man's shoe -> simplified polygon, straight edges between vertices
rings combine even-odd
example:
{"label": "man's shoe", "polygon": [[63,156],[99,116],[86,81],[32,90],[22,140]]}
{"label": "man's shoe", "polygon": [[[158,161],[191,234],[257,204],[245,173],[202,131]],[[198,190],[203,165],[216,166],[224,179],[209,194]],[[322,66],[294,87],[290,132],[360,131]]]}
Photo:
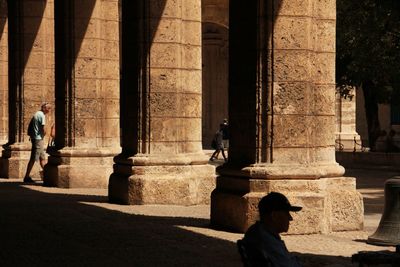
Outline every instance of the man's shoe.
{"label": "man's shoe", "polygon": [[30,177],[25,177],[23,180],[24,183],[35,183],[35,181]]}

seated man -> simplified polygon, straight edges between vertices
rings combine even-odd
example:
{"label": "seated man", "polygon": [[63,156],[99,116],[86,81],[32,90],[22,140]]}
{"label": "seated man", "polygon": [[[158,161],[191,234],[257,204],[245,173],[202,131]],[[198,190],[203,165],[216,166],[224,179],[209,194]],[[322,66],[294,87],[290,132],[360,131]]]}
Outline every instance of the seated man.
{"label": "seated man", "polygon": [[297,258],[290,254],[279,234],[283,232],[287,232],[289,228],[289,222],[293,220],[293,219],[289,212],[292,211],[300,211],[303,207],[292,206],[283,194],[275,192],[271,192],[260,200],[258,205],[260,220],[249,228],[241,242],[244,247],[249,266],[266,266],[299,267],[302,265],[298,262]]}

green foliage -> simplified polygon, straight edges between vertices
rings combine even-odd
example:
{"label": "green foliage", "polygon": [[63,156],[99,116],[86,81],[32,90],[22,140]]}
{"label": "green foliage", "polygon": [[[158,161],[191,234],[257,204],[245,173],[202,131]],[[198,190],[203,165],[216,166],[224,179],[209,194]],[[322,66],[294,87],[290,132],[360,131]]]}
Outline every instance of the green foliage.
{"label": "green foliage", "polygon": [[396,0],[362,0],[358,1],[350,0],[337,0],[337,57],[336,66],[337,81],[339,88],[346,88],[346,86],[359,86],[369,82],[375,90],[375,100],[380,103],[400,100],[400,70],[399,66],[400,58],[400,1]]}

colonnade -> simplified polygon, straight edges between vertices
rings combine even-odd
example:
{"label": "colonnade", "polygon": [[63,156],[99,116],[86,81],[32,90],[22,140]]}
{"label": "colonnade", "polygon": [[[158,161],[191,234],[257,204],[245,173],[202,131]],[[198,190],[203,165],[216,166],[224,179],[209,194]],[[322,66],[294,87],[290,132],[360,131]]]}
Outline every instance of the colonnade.
{"label": "colonnade", "polygon": [[0,138],[5,143],[1,158],[0,177],[22,177],[29,154],[29,142],[25,133],[30,116],[43,100],[54,104],[54,112],[49,116],[48,125],[55,124],[57,150],[51,153],[43,174],[44,185],[63,187],[108,187],[110,202],[129,204],[170,204],[191,205],[211,202],[211,220],[213,224],[244,232],[257,218],[256,203],[266,193],[274,190],[284,192],[292,201],[305,206],[291,231],[295,233],[309,233],[359,229],[362,225],[363,206],[360,194],[356,191],[354,178],[343,178],[344,169],[335,160],[334,126],[335,122],[335,0],[286,1],[230,1],[229,9],[229,69],[228,112],[230,124],[229,162],[218,168],[218,178],[202,147],[202,123],[206,99],[202,90],[202,0],[119,1],[115,0],[17,0],[9,1],[1,0],[0,17]]}

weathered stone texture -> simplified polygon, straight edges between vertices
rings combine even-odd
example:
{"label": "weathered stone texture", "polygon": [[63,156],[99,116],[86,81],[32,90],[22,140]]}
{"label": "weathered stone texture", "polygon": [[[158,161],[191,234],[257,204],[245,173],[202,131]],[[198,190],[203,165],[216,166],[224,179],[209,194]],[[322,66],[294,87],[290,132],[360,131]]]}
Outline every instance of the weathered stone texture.
{"label": "weathered stone texture", "polygon": [[[289,230],[289,234],[298,234],[327,233],[334,231],[356,230],[363,227],[363,207],[361,194],[356,191],[354,178],[341,177],[335,178],[327,178],[316,180],[247,180],[231,177],[218,177],[217,182],[217,189],[213,191],[212,195],[211,212],[212,224],[227,227],[233,230],[243,232],[258,219],[257,202],[267,193],[273,191],[280,192],[286,195],[292,204],[304,207],[300,212],[292,213],[294,218]],[[339,192],[343,192],[343,196],[339,196]],[[240,184],[235,189],[236,183]]]}
{"label": "weathered stone texture", "polygon": [[[75,105],[77,132],[76,146],[84,145],[84,147],[90,146],[99,147],[115,147],[119,145],[118,137],[119,127],[115,127],[115,119],[118,119],[119,109],[119,95],[117,94],[119,86],[119,72],[118,17],[118,1],[87,1],[83,4],[88,6],[86,11],[81,10],[81,4],[74,10],[75,20],[75,36],[73,36],[76,50],[75,69],[75,87],[76,95]],[[106,144],[101,141],[103,137],[108,138]],[[112,136],[116,141],[110,143]]]}
{"label": "weathered stone texture", "polygon": [[[93,20],[87,21],[89,20],[85,17],[81,18],[77,17],[76,19],[75,17],[75,24],[79,26],[80,27],[75,27],[75,33],[77,37],[82,39],[83,37],[88,38],[98,38],[101,32],[101,25],[98,20]],[[84,16],[88,16],[87,14]]]}
{"label": "weathered stone texture", "polygon": [[[185,152],[185,150],[181,150],[178,152],[178,147],[183,146],[188,142],[196,142],[200,143],[201,137],[200,135],[201,131],[199,125],[200,119],[196,119],[190,118],[177,120],[172,118],[154,118],[151,124],[152,132],[150,138],[151,143],[152,141],[152,147],[151,151],[154,153],[169,153],[168,149],[173,149],[169,152],[179,153]],[[202,148],[198,143],[195,150],[190,149],[189,152],[193,152],[197,151]],[[177,148],[172,148],[176,143]],[[157,145],[163,146],[157,149]]]}
{"label": "weathered stone texture", "polygon": [[176,69],[175,69],[153,68],[151,74],[150,72],[150,76],[152,88],[158,92],[174,92],[177,88],[181,89],[181,71],[177,69]]}
{"label": "weathered stone texture", "polygon": [[209,195],[211,191],[215,186],[215,180],[214,175],[210,175],[214,169],[212,166],[196,165],[180,165],[170,166],[157,165],[153,166],[135,166],[131,168],[132,175],[128,177],[121,176],[122,172],[118,175],[114,174],[110,176],[109,197],[112,202],[127,204],[177,204],[182,205],[205,204],[210,203]]}
{"label": "weathered stone texture", "polygon": [[183,21],[182,24],[182,43],[187,45],[191,45],[200,46],[198,45],[202,43],[201,27],[199,27],[200,22],[198,21]]}
{"label": "weathered stone texture", "polygon": [[311,95],[312,91],[311,85],[309,83],[297,82],[275,82],[273,91],[274,95],[274,114],[310,114],[310,101],[312,101]]}
{"label": "weathered stone texture", "polygon": [[306,147],[308,143],[309,133],[310,129],[310,125],[313,121],[311,117],[306,116],[292,115],[276,115],[274,119],[274,129],[278,134],[274,138],[274,147]]}
{"label": "weathered stone texture", "polygon": [[179,97],[179,105],[177,110],[179,115],[180,113],[180,117],[185,117],[200,118],[201,116],[201,95],[197,94],[181,94]]}
{"label": "weathered stone texture", "polygon": [[150,79],[143,89],[146,95],[147,109],[142,111],[141,116],[146,117],[147,122],[139,122],[145,131],[142,137],[141,150],[146,151],[146,155],[137,154],[125,161],[117,158],[113,173],[110,178],[109,194],[111,202],[121,202],[127,204],[163,204],[167,203],[187,205],[205,203],[209,202],[209,194],[215,185],[214,176],[214,167],[206,164],[208,158],[202,153],[201,140],[201,36],[201,1],[196,0],[184,1],[166,0],[162,6],[160,1],[149,1],[150,15],[150,27],[147,34],[152,35],[152,42],[149,46],[148,65],[142,66]]}
{"label": "weathered stone texture", "polygon": [[[283,147],[282,148],[278,147],[274,149],[274,164],[284,164],[285,167],[281,168],[289,168],[294,172],[298,171],[300,176],[300,172],[307,172],[302,167],[314,169],[312,168],[320,169],[321,171],[316,172],[316,175],[327,175],[325,171],[322,171],[326,168],[322,164],[331,163],[327,166],[329,169],[332,163],[332,166],[336,166],[335,161],[334,147],[332,146],[327,147],[323,146],[322,147],[306,148],[298,147],[300,148],[295,148],[291,147],[290,149]],[[317,164],[321,164],[319,168]],[[311,167],[310,164],[315,165]]]}
{"label": "weathered stone texture", "polygon": [[183,4],[182,5],[182,19],[187,20],[200,22],[201,20],[201,1],[195,0],[188,0]]}
{"label": "weathered stone texture", "polygon": [[300,50],[302,51],[290,50],[278,50],[274,52],[274,81],[301,81],[306,82],[310,81],[311,72],[310,68],[311,54],[309,51]]}
{"label": "weathered stone texture", "polygon": [[326,115],[333,116],[335,113],[335,106],[331,103],[334,103],[335,99],[335,94],[334,85],[326,84],[317,84],[319,85],[315,85],[313,93],[314,93],[313,100],[314,110],[314,114],[317,115]]}
{"label": "weathered stone texture", "polygon": [[201,70],[201,47],[200,45],[194,46],[196,45],[184,45],[182,48],[182,58],[183,62],[181,67],[185,69],[189,69],[202,71]]}
{"label": "weathered stone texture", "polygon": [[313,0],[271,0],[274,4],[274,9],[276,13],[280,15],[297,16],[310,16],[312,15],[313,5],[315,1]]}
{"label": "weathered stone texture", "polygon": [[54,186],[64,188],[107,188],[108,184],[108,178],[112,171],[112,164],[113,156],[107,151],[104,152],[91,150],[83,151],[85,150],[78,151],[68,150],[64,149],[61,155],[57,157],[49,157],[49,164],[45,165],[44,174],[44,186]]}
{"label": "weathered stone texture", "polygon": [[181,73],[182,81],[181,79],[182,87],[182,92],[189,93],[202,93],[202,73],[195,69],[196,70],[182,70]]}
{"label": "weathered stone texture", "polygon": [[177,99],[178,97],[176,93],[151,93],[150,96],[150,101],[149,106],[151,114],[155,117],[161,117],[159,116],[168,117],[175,117],[177,108]]}
{"label": "weathered stone texture", "polygon": [[179,42],[181,37],[182,27],[181,20],[177,18],[172,18],[168,19],[166,18],[160,21],[158,18],[153,18],[155,19],[150,20],[150,30],[155,31],[155,34],[153,40],[154,42],[175,43]]}
{"label": "weathered stone texture", "polygon": [[182,5],[180,4],[181,0],[171,0],[161,1],[155,0],[151,0],[147,2],[149,2],[149,6],[150,18],[180,18],[182,13]]}
{"label": "weathered stone texture", "polygon": [[118,21],[119,21],[119,14],[120,16],[119,9],[114,7],[117,5],[118,5],[119,0],[103,0],[102,2],[101,9],[102,9],[99,15],[101,19],[105,20]]}
{"label": "weathered stone texture", "polygon": [[311,49],[311,44],[310,35],[312,22],[311,18],[307,17],[296,17],[278,16],[275,21],[274,26],[274,49]]}
{"label": "weathered stone texture", "polygon": [[312,35],[314,46],[314,50],[318,52],[334,52],[335,50],[336,44],[335,40],[336,32],[335,33],[336,28],[336,24],[335,20],[327,20],[315,19],[312,31]]}
{"label": "weathered stone texture", "polygon": [[335,123],[335,117],[333,116],[317,116],[310,125],[312,130],[311,131],[310,141],[315,145],[313,146],[320,146],[327,147],[332,146],[334,141]]}
{"label": "weathered stone texture", "polygon": [[290,150],[286,147],[275,147],[274,150],[274,163],[281,164],[279,163],[290,164],[306,164],[311,163],[312,159],[309,148],[301,147],[293,148],[295,147],[290,147]]}
{"label": "weathered stone texture", "polygon": [[314,17],[327,19],[336,20],[336,0],[312,0],[313,4],[313,13]]}
{"label": "weathered stone texture", "polygon": [[101,40],[97,39],[77,38],[73,41],[75,42],[75,46],[79,47],[79,56],[85,58],[93,58],[97,57],[100,53],[101,45],[102,44]]}
{"label": "weathered stone texture", "polygon": [[159,56],[152,56],[150,59],[150,65],[155,67],[162,68],[179,68],[182,60],[182,46],[181,44],[159,43],[153,43],[152,46],[151,51],[152,49],[151,54],[156,54]]}
{"label": "weathered stone texture", "polygon": [[322,165],[325,161],[327,163],[331,162],[335,162],[335,155],[334,150],[335,152],[335,148],[334,146],[330,146],[328,147],[317,147],[310,150],[310,156],[311,154],[313,159],[314,158],[316,162],[320,162]]}
{"label": "weathered stone texture", "polygon": [[[312,64],[313,68],[312,71],[312,78],[315,83],[322,84],[335,84],[335,53],[324,53],[320,52],[322,53],[315,53],[313,58],[312,59]],[[334,88],[330,89],[334,91]],[[333,103],[330,104],[333,105]]]}
{"label": "weathered stone texture", "polygon": [[352,191],[341,188],[339,189],[333,189],[329,191],[331,201],[332,215],[332,231],[355,230],[362,229],[363,225],[363,218],[364,210],[362,205],[359,205],[359,203],[363,203],[362,198],[360,194],[356,194]]}
{"label": "weathered stone texture", "polygon": [[[268,55],[273,63],[268,65],[268,72],[274,75],[268,75],[268,80],[273,86],[273,111],[271,119],[273,123],[272,129],[273,161],[281,162],[286,155],[291,163],[298,156],[298,162],[315,162],[322,157],[315,158],[311,148],[324,147],[333,147],[334,143],[331,126],[334,121],[334,117],[335,51],[335,21],[334,10],[321,12],[322,9],[334,6],[335,1],[274,1],[275,14],[269,21],[269,40],[273,35],[273,45],[269,43],[270,49]],[[295,152],[291,154],[277,148],[304,148],[305,155]]]}

